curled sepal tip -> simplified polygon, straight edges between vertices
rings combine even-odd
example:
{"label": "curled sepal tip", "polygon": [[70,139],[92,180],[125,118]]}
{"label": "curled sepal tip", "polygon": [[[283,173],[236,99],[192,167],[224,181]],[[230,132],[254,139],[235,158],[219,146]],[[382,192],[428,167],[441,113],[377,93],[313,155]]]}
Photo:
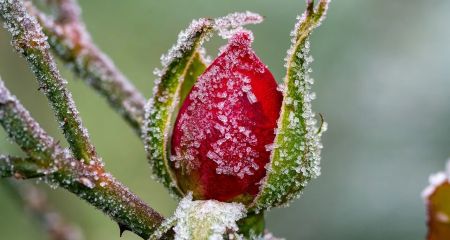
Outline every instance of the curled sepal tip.
{"label": "curled sepal tip", "polygon": [[300,17],[292,33],[292,45],[288,52],[286,59],[287,72],[281,89],[283,93],[283,102],[274,142],[272,148],[270,163],[266,166],[267,174],[261,183],[261,189],[253,204],[253,209],[257,211],[286,204],[299,195],[310,179],[317,177],[320,173],[320,154],[322,147],[320,137],[326,129],[326,122],[318,128],[315,114],[311,108],[311,101],[315,98],[315,94],[310,90],[313,80],[308,74],[312,71],[310,65],[312,58],[309,53],[310,47],[308,38],[314,28],[320,25],[325,16],[329,1],[321,0],[315,8],[313,1],[307,1],[307,9]]}

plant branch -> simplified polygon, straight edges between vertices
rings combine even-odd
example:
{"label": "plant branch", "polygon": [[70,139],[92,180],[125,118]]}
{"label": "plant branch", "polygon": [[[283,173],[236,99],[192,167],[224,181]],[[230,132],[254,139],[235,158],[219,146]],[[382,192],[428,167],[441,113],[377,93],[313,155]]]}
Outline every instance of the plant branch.
{"label": "plant branch", "polygon": [[57,212],[49,203],[45,193],[28,183],[22,183],[18,184],[18,182],[11,180],[4,182],[4,185],[15,199],[17,203],[25,209],[34,219],[37,222],[45,229],[50,240],[80,240],[84,239],[80,231],[74,226],[66,222],[60,213]]}
{"label": "plant branch", "polygon": [[52,155],[52,147],[56,144],[54,140],[46,134],[36,121],[32,118],[28,112],[20,103],[15,96],[11,95],[7,88],[4,85],[2,80],[0,78],[0,123],[7,132],[10,139],[18,144],[24,152],[40,166],[48,167],[51,163]]}
{"label": "plant branch", "polygon": [[[64,149],[50,137],[46,133],[36,122],[19,102],[5,87],[0,80],[0,123],[6,131],[10,138],[16,142],[30,157],[30,163],[34,163],[41,168],[45,168],[43,180],[52,185],[62,187],[88,202],[109,216],[123,228],[131,231],[144,238],[148,238],[153,231],[164,219],[161,215],[147,205],[113,177],[103,169],[103,165],[91,160],[89,164],[85,164],[72,157],[69,151]],[[11,160],[9,164],[4,164],[1,166],[11,166]],[[22,162],[20,159],[16,162]],[[5,159],[4,163],[8,163]]]}
{"label": "plant branch", "polygon": [[23,158],[10,156],[0,155],[0,178],[9,177],[14,177],[20,179],[24,179],[40,177],[44,176],[43,170],[35,163],[29,158]]}
{"label": "plant branch", "polygon": [[54,18],[48,16],[32,6],[28,5],[29,12],[36,17],[41,24],[45,33],[49,38],[49,43],[56,55],[60,58],[74,71],[76,75],[82,79],[89,85],[107,99],[109,103],[131,126],[140,136],[141,128],[144,116],[144,108],[146,100],[142,95],[118,69],[107,55],[104,54],[94,43],[83,22],[80,17],[80,8],[75,0],[50,0],[46,2],[53,7],[55,14]]}
{"label": "plant branch", "polygon": [[71,95],[66,86],[67,82],[61,76],[52,57],[49,52],[49,47],[46,37],[36,19],[27,13],[22,1],[18,0],[10,0],[8,1],[0,1],[0,15],[4,22],[6,29],[12,34],[12,45],[27,60],[39,83],[39,88],[47,97],[59,122],[65,136],[69,143],[71,149],[77,159],[84,160],[95,160],[95,149],[90,142],[87,130],[83,128],[81,120]]}

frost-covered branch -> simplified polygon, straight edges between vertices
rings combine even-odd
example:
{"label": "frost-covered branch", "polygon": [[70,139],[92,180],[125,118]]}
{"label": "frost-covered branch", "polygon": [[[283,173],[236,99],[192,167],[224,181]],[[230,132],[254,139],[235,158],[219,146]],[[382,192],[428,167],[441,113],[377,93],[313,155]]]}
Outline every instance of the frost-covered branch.
{"label": "frost-covered branch", "polygon": [[46,95],[53,109],[72,151],[77,159],[84,160],[93,160],[95,156],[95,149],[90,142],[88,134],[82,125],[79,115],[72,98],[71,94],[66,87],[66,81],[62,78],[50,53],[47,38],[42,31],[41,27],[34,17],[30,16],[27,12],[22,1],[18,0],[0,0],[0,14],[6,28],[12,34],[12,45],[19,53],[23,55],[30,65],[38,81],[40,90]]}
{"label": "frost-covered branch", "polygon": [[51,164],[52,154],[52,149],[55,144],[54,140],[46,134],[42,128],[38,124],[30,115],[26,109],[22,106],[15,96],[11,95],[8,89],[4,86],[3,81],[0,80],[0,123],[6,131],[10,139],[18,144],[24,152],[40,166],[48,166]]}
{"label": "frost-covered branch", "polygon": [[94,43],[83,22],[80,17],[80,9],[75,0],[50,0],[46,2],[52,6],[55,13],[54,17],[48,16],[32,6],[28,5],[29,12],[36,17],[41,24],[45,33],[49,38],[49,43],[55,54],[60,58],[82,79],[94,89],[104,96],[112,107],[122,115],[125,120],[129,123],[138,134],[140,134],[144,113],[145,98],[142,95],[118,69],[114,64]]}
{"label": "frost-covered branch", "polygon": [[19,183],[12,180],[4,181],[4,185],[11,195],[15,198],[16,202],[19,206],[23,207],[26,212],[31,215],[34,219],[47,233],[49,240],[80,240],[85,239],[77,227],[66,222],[62,215],[53,208],[48,201],[45,193],[28,183],[23,182]]}
{"label": "frost-covered branch", "polygon": [[[45,132],[35,121],[28,112],[0,81],[0,123],[6,131],[9,137],[18,144],[24,152],[28,154],[29,158],[21,159],[13,159],[6,157],[0,160],[0,168],[5,176],[13,176],[10,170],[17,170],[17,166],[11,166],[16,162],[21,164],[28,159],[30,164],[34,164],[38,169],[37,174],[42,174],[42,179],[51,185],[63,187],[102,211],[118,223],[120,227],[131,231],[146,239],[164,219],[161,215],[147,205],[113,177],[103,169],[103,165],[95,161],[89,161],[89,165],[79,161],[50,137]],[[26,174],[31,174],[29,167]]]}
{"label": "frost-covered branch", "polygon": [[286,63],[286,74],[283,85],[283,101],[278,122],[276,137],[272,146],[270,169],[262,185],[262,189],[254,203],[256,210],[285,205],[300,195],[303,189],[310,180],[320,175],[320,165],[322,144],[321,139],[322,133],[327,130],[327,125],[324,121],[321,126],[317,126],[316,114],[312,111],[312,102],[315,98],[315,94],[312,90],[313,78],[309,75],[312,71],[311,64],[313,59],[310,53],[310,46],[309,37],[314,29],[318,27],[325,18],[330,0],[322,0],[314,7],[314,0],[307,0],[306,11],[297,18],[297,22],[291,34],[291,46],[287,52]]}
{"label": "frost-covered branch", "polygon": [[0,155],[0,178],[9,177],[13,177],[23,179],[33,178],[40,177],[44,176],[40,167],[29,158],[23,158],[11,156]]}

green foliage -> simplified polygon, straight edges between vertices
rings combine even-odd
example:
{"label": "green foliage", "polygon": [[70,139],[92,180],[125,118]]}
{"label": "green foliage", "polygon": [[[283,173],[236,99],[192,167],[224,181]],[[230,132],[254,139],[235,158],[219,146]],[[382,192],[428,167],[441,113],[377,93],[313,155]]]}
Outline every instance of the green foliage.
{"label": "green foliage", "polygon": [[316,128],[316,120],[311,108],[311,102],[316,96],[311,92],[312,78],[308,75],[311,71],[309,64],[313,61],[309,54],[310,48],[308,38],[314,28],[318,27],[325,16],[329,1],[323,0],[318,5],[313,11],[314,4],[310,2],[305,13],[301,16],[293,32],[293,43],[286,59],[287,73],[284,82],[283,92],[284,96],[275,139],[272,149],[271,160],[267,175],[262,185],[262,189],[254,203],[255,210],[258,211],[285,204],[299,195],[310,179],[320,175],[320,153],[322,146],[320,140],[323,129]]}

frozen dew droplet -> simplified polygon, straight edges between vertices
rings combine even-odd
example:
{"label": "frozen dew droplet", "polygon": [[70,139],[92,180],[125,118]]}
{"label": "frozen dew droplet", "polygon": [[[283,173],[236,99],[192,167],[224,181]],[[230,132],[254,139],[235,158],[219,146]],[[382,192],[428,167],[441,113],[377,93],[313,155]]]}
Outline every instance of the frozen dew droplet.
{"label": "frozen dew droplet", "polygon": [[93,189],[95,186],[93,182],[89,179],[85,177],[81,177],[80,179],[79,177],[79,182],[81,183],[88,188]]}

